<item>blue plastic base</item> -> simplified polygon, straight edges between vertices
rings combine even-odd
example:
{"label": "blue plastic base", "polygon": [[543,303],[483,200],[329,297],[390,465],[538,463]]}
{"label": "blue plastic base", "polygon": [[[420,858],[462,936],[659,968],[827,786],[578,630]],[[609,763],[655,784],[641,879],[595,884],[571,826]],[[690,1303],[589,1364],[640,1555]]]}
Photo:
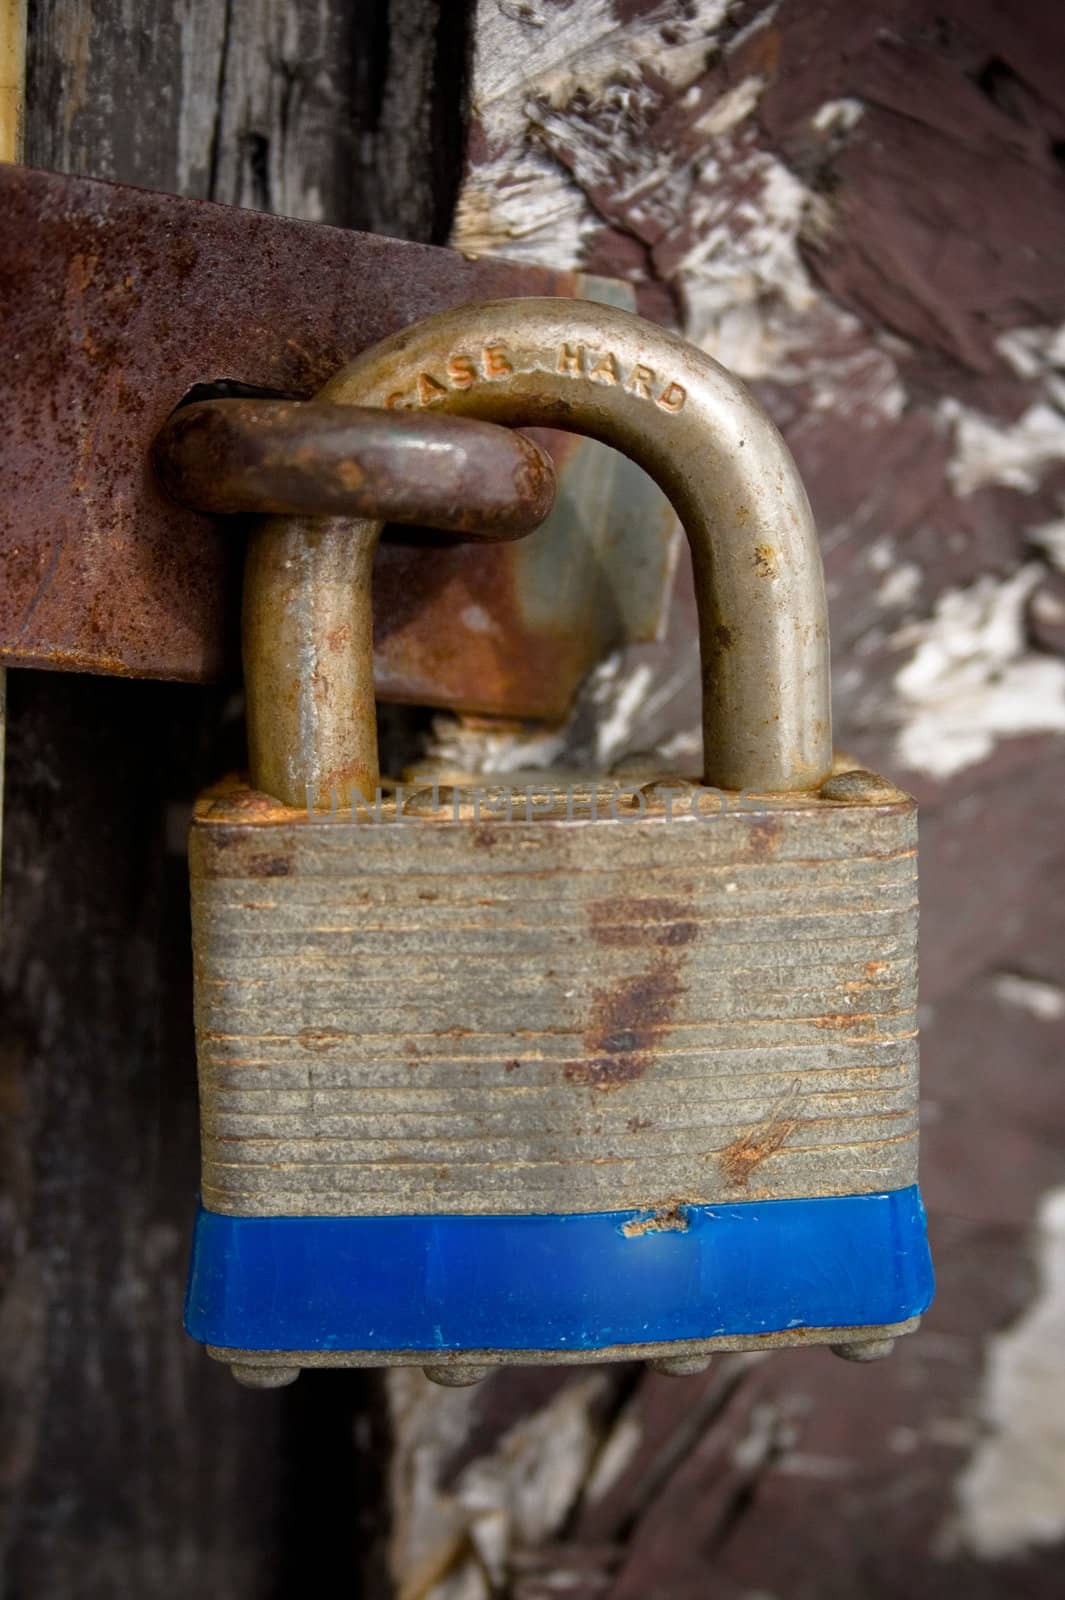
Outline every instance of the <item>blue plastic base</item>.
{"label": "blue plastic base", "polygon": [[919,1191],[916,1187],[884,1194],[684,1207],[668,1219],[631,1211],[573,1215],[245,1218],[198,1212],[186,1310],[186,1329],[199,1342],[228,1348],[277,1351],[593,1350],[610,1346],[768,1333],[800,1328],[877,1326],[902,1322],[925,1311],[933,1295],[933,1276]]}

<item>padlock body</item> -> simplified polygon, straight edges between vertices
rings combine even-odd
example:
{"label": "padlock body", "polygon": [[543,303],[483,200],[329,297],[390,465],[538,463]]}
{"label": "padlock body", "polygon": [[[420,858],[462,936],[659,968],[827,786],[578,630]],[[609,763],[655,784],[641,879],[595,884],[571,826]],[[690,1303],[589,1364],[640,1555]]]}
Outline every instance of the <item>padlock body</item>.
{"label": "padlock body", "polygon": [[878,804],[830,802],[816,795],[740,796],[662,782],[649,800],[611,785],[561,789],[551,814],[519,792],[447,796],[436,811],[388,800],[350,816],[309,816],[232,787],[200,802],[191,835],[196,1011],[203,1145],[202,1197],[187,1310],[188,1330],[226,1361],[383,1365],[394,1361],[598,1359],[681,1350],[874,1340],[910,1329],[931,1298],[932,1280],[917,1182],[916,813],[909,798],[886,787]]}

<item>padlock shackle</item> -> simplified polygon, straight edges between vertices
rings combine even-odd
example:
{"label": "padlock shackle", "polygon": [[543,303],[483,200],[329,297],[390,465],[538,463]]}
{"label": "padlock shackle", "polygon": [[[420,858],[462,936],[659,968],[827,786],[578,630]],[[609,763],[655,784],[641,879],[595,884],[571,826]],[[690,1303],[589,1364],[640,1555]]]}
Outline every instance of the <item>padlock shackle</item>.
{"label": "padlock shackle", "polygon": [[[597,438],[629,455],[656,480],[676,509],[691,545],[699,616],[703,693],[704,781],[724,789],[780,792],[814,790],[832,769],[828,626],[822,566],[811,510],[793,459],[777,430],[741,382],[696,347],[630,313],[586,301],[532,298],[469,305],[436,314],[367,350],[328,382],[319,398],[335,403],[432,408],[503,424],[555,427]],[[277,517],[264,523],[250,543],[245,582],[244,647],[252,784],[290,806],[347,807],[355,788],[372,797],[378,778],[372,650],[371,576],[380,523]]]}

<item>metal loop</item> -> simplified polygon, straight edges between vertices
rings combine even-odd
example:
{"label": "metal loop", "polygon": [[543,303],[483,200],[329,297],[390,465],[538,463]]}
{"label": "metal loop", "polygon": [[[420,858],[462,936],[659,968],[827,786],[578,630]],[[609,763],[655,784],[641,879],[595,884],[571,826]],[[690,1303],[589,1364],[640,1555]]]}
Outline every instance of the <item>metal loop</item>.
{"label": "metal loop", "polygon": [[[690,540],[698,601],[703,685],[704,779],[723,788],[773,792],[814,790],[830,773],[832,757],[827,615],[820,552],[807,498],[791,455],[772,423],[740,382],[702,352],[671,333],[611,307],[551,298],[476,304],[437,314],[368,350],[327,384],[319,398],[415,411],[441,410],[513,425],[555,426],[595,437],[627,453],[654,477],[674,505]],[[244,641],[252,783],[289,805],[348,803],[354,790],[372,795],[378,780],[369,577],[381,525],[367,522],[357,537],[291,518],[266,522],[250,544],[245,584]]]}
{"label": "metal loop", "polygon": [[555,487],[554,469],[545,452],[523,434],[491,423],[447,416],[313,401],[220,399],[191,404],[172,414],[153,447],[156,469],[168,493],[179,502],[212,513],[282,513],[309,516],[346,516],[429,526],[493,543],[521,537],[539,525],[551,510]]}

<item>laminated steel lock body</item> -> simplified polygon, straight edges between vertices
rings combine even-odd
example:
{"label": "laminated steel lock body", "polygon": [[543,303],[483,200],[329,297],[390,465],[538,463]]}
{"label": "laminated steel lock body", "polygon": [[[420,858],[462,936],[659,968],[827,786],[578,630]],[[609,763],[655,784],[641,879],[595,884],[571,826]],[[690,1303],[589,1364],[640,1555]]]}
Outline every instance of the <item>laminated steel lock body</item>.
{"label": "laminated steel lock body", "polygon": [[884,1353],[927,1307],[933,1285],[917,1182],[916,813],[909,796],[832,758],[826,613],[818,545],[803,487],[779,434],[738,381],[686,342],[623,312],[549,299],[487,303],[435,316],[370,350],[326,385],[324,400],[433,408],[510,424],[547,424],[594,435],[636,458],[669,494],[689,536],[695,570],[704,689],[704,766],[701,781],[665,778],[624,794],[607,778],[546,804],[493,794],[380,792],[377,772],[369,579],[379,524],[276,517],[253,538],[245,584],[245,636],[251,787],[224,786],[199,802],[191,839],[197,1026],[203,1141],[202,1195],[187,1308],[187,1328],[249,1383],[289,1382],[303,1365],[420,1364],[443,1381],[470,1381],[497,1363],[644,1357],[676,1372],[691,1370],[716,1350],[824,1342],[860,1360]]}

